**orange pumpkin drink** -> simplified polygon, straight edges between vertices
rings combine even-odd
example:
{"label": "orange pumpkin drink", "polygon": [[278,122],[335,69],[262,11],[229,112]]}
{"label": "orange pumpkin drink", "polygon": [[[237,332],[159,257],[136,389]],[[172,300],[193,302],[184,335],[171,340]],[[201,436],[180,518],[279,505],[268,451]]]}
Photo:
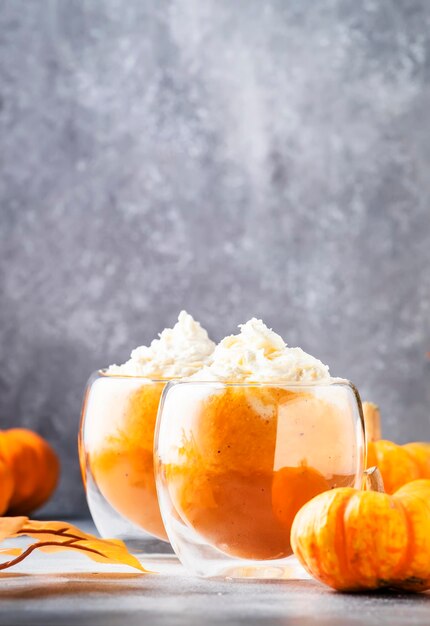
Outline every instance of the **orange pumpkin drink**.
{"label": "orange pumpkin drink", "polygon": [[[358,486],[363,468],[364,439],[357,393],[347,381],[331,378],[327,366],[298,348],[288,348],[279,335],[268,329],[261,320],[253,319],[241,327],[240,335],[227,337],[215,349],[211,363],[187,380],[170,384],[166,391],[159,419],[156,461],[161,509],[169,536],[184,562],[197,573],[209,574],[202,565],[209,550],[212,564],[223,555],[247,560],[277,560],[291,556],[290,531],[295,515],[302,505],[319,493],[337,486]],[[200,564],[196,565],[195,552],[200,553]]]}
{"label": "orange pumpkin drink", "polygon": [[[133,351],[128,362],[120,366],[112,366],[106,371],[99,374],[89,387],[83,410],[83,422],[80,441],[82,471],[86,482],[90,480],[109,506],[122,518],[150,534],[162,539],[167,539],[158,506],[153,467],[153,447],[155,426],[160,396],[167,381],[184,375],[189,376],[198,370],[213,351],[214,345],[203,328],[189,315],[183,311],[179,314],[178,323],[171,329],[165,329],[149,347],[143,346]],[[91,500],[90,485],[86,484],[90,508],[96,524],[104,535],[116,536],[110,528],[109,519],[99,519],[97,499]]]}

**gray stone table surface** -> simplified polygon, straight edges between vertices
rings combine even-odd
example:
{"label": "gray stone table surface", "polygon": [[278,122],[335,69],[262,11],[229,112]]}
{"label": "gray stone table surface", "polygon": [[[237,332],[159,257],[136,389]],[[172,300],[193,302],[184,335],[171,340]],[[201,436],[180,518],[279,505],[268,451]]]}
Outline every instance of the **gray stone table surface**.
{"label": "gray stone table surface", "polygon": [[[123,625],[186,626],[223,624],[285,626],[305,626],[316,624],[323,626],[347,626],[359,624],[401,626],[428,626],[430,622],[430,594],[413,595],[393,594],[338,594],[311,580],[275,581],[250,581],[200,580],[188,575],[180,565],[167,556],[147,561],[152,567],[160,565],[162,573],[155,575],[142,575],[124,567],[100,565],[72,553],[34,555],[11,571],[1,573],[0,596],[0,624],[10,626],[31,624],[35,626],[70,625],[112,626],[119,624]],[[90,531],[94,528],[87,522],[80,521],[77,525]]]}

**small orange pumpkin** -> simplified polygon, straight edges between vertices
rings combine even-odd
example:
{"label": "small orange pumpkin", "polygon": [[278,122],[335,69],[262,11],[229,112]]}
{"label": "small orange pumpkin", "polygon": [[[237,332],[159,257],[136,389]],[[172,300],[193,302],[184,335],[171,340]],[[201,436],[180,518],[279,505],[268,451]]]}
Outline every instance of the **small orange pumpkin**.
{"label": "small orange pumpkin", "polygon": [[418,442],[410,443],[403,445],[398,445],[390,441],[380,439],[381,434],[379,408],[372,403],[363,402],[363,410],[366,427],[367,443],[367,467],[377,466],[382,475],[386,492],[392,494],[403,485],[413,480],[424,478],[430,479],[430,444]]}
{"label": "small orange pumpkin", "polygon": [[13,475],[9,467],[6,462],[2,459],[0,459],[0,516],[4,514],[8,507],[11,499],[14,488],[14,482]]}
{"label": "small orange pumpkin", "polygon": [[59,472],[59,462],[57,456],[49,444],[37,434],[27,429],[17,428],[0,432],[0,457],[10,469],[13,477],[13,490],[7,510],[11,515],[20,515],[30,513],[46,502],[54,490],[58,480]]}
{"label": "small orange pumpkin", "polygon": [[360,491],[349,488],[338,488],[319,495],[302,507],[296,516],[291,530],[291,542],[294,553],[308,572],[318,580],[338,590],[347,591],[371,590],[387,587],[410,591],[423,591],[430,588],[430,480],[423,479],[408,483],[393,495],[371,491]]}
{"label": "small orange pumpkin", "polygon": [[423,443],[413,443],[402,445],[398,445],[390,441],[384,440],[368,443],[368,467],[376,465],[380,469],[383,479],[386,493],[392,494],[401,487],[409,482],[422,478],[430,479],[430,445]]}

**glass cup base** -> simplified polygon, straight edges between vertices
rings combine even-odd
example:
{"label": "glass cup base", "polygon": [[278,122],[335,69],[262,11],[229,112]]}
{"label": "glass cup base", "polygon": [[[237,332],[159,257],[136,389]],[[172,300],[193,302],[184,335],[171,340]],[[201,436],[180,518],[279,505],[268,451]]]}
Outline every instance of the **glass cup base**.
{"label": "glass cup base", "polygon": [[239,560],[229,562],[227,559],[223,562],[217,560],[213,561],[207,560],[203,563],[199,564],[194,573],[199,577],[208,578],[236,579],[273,580],[306,580],[312,578],[302,567],[295,556],[293,555],[284,559],[276,560],[272,561],[270,565],[268,561],[260,562],[261,561]]}
{"label": "glass cup base", "polygon": [[176,519],[170,523],[168,530],[172,545],[179,559],[189,573],[204,578],[245,579],[300,580],[307,580],[312,578],[300,564],[296,557],[292,555],[281,559],[265,560],[254,560],[230,556],[220,550],[197,538],[195,533]]}
{"label": "glass cup base", "polygon": [[98,531],[102,538],[109,539],[120,539],[125,543],[129,551],[137,557],[148,555],[161,555],[171,556],[175,559],[172,547],[168,542],[155,538],[122,516],[109,504],[100,491],[89,473],[88,472],[86,485],[87,489],[87,500],[91,515]]}

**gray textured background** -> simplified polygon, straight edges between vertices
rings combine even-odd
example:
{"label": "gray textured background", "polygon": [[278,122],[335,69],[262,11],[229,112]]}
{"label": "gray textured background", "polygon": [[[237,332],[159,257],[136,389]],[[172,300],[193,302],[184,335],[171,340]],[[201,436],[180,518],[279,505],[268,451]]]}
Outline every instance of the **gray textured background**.
{"label": "gray textured background", "polygon": [[325,1],[192,0],[164,2],[132,0],[50,0],[40,1],[0,0],[0,357],[0,422],[37,428],[55,444],[63,459],[63,482],[48,512],[68,514],[85,510],[76,454],[76,435],[84,383],[92,369],[125,359],[133,346],[149,341],[186,306],[218,340],[252,315],[261,316],[293,345],[298,344],[330,364],[333,373],[353,379],[364,396],[381,404],[386,435],[402,441],[430,438],[430,367],[425,355],[430,348],[430,5],[426,0]]}

